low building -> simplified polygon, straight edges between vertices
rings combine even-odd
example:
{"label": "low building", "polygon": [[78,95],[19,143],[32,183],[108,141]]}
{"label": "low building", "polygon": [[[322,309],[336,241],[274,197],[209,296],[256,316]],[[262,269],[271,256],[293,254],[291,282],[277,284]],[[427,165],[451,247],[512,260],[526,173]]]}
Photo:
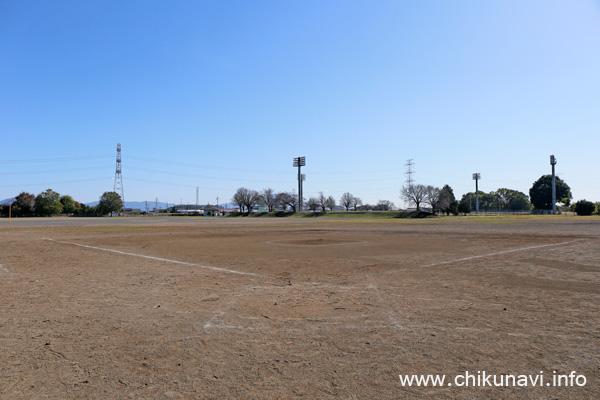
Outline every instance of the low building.
{"label": "low building", "polygon": [[208,205],[203,208],[203,215],[206,216],[220,216],[222,215],[222,211],[218,207],[209,205]]}
{"label": "low building", "polygon": [[141,215],[142,212],[141,209],[131,208],[124,208],[121,210],[121,214],[124,215]]}

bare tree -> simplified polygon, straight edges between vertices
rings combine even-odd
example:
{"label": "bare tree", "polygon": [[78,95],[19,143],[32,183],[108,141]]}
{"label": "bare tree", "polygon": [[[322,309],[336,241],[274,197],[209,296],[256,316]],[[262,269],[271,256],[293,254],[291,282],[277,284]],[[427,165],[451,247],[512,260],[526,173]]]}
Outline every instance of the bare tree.
{"label": "bare tree", "polygon": [[401,190],[401,196],[403,200],[410,204],[415,204],[417,211],[420,211],[420,203],[424,202],[427,191],[427,187],[424,185],[418,184],[416,185],[403,186]]}
{"label": "bare tree", "polygon": [[284,206],[284,209],[289,206],[294,214],[297,210],[298,204],[298,197],[296,193],[294,192],[282,192],[278,194],[277,195],[278,203]]}
{"label": "bare tree", "polygon": [[238,206],[240,212],[244,211],[245,202],[244,204],[245,194],[248,189],[241,187],[242,188],[238,188],[232,199],[232,202],[237,206]]}
{"label": "bare tree", "polygon": [[317,199],[319,208],[320,206],[322,210],[322,212],[325,212],[328,207],[331,211],[335,207],[336,203],[335,199],[331,196],[326,197],[323,192],[319,192],[319,196]]}
{"label": "bare tree", "polygon": [[308,199],[307,203],[308,209],[312,211],[316,211],[319,206],[319,200],[316,198],[312,197]]}
{"label": "bare tree", "polygon": [[441,197],[441,191],[439,188],[431,186],[427,186],[426,190],[425,201],[427,203],[431,206],[432,210],[432,213],[435,214],[437,209],[439,208]]}
{"label": "bare tree", "polygon": [[355,212],[356,210],[357,212],[357,208],[361,205],[363,204],[361,199],[359,197],[355,197],[353,196],[352,202],[352,206]]}
{"label": "bare tree", "polygon": [[267,188],[262,191],[261,196],[262,199],[267,207],[267,208],[269,212],[273,212],[275,207],[280,204],[279,199],[275,194],[274,190],[270,188]]}
{"label": "bare tree", "polygon": [[388,200],[379,200],[379,201],[375,207],[372,209],[379,211],[388,211],[393,210],[394,206],[395,206],[394,203]]}
{"label": "bare tree", "polygon": [[325,201],[327,208],[329,208],[332,212],[336,205],[336,202],[332,195],[331,197],[330,195],[326,200],[326,203]]}
{"label": "bare tree", "polygon": [[250,213],[254,207],[258,202],[260,197],[258,192],[247,188],[242,187],[238,188],[231,201],[238,206],[241,212],[245,211]]}
{"label": "bare tree", "polygon": [[258,204],[260,197],[259,193],[257,191],[253,190],[248,190],[245,197],[244,202],[246,209],[248,213],[251,213],[254,207]]}
{"label": "bare tree", "polygon": [[340,199],[340,205],[342,205],[348,212],[352,205],[353,204],[354,196],[348,192],[345,192]]}

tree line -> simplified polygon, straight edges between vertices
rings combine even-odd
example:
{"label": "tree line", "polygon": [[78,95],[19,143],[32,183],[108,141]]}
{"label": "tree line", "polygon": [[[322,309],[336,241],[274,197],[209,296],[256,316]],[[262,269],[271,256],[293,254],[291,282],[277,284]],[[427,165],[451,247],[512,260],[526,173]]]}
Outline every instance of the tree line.
{"label": "tree line", "polygon": [[[552,175],[544,175],[534,182],[529,192],[529,196],[522,192],[507,188],[501,188],[487,193],[482,191],[465,193],[459,201],[455,196],[452,188],[446,184],[441,188],[430,185],[415,184],[401,187],[400,199],[414,207],[420,212],[425,204],[429,211],[434,214],[441,213],[457,215],[461,213],[467,214],[476,209],[477,196],[479,203],[479,211],[517,211],[548,210],[552,209]],[[258,191],[242,187],[237,190],[232,199],[233,203],[238,207],[240,212],[250,212],[258,205],[262,205],[270,212],[279,209],[297,212],[299,200],[296,192],[276,192],[270,188]],[[376,205],[364,204],[362,200],[348,192],[344,193],[338,201],[332,196],[319,192],[318,196],[302,200],[309,211],[318,212],[333,211],[337,205],[347,211],[387,211],[395,209],[394,203],[388,200],[380,200]],[[558,202],[565,206],[569,206],[573,197],[569,186],[560,178],[556,176],[556,197]],[[571,206],[571,210],[582,216],[590,210],[600,215],[600,204],[582,200]]]}
{"label": "tree line", "polygon": [[123,210],[123,204],[120,195],[115,192],[106,192],[101,195],[99,199],[99,203],[95,206],[89,206],[76,201],[69,195],[61,195],[52,189],[48,189],[36,195],[26,192],[22,192],[16,196],[10,204],[4,204],[0,205],[0,215],[8,215],[10,209],[11,215],[15,217],[27,217],[36,216],[45,217],[59,215],[90,216],[102,216]]}
{"label": "tree line", "polygon": [[[65,215],[84,216],[102,216],[121,211],[123,207],[122,199],[117,192],[105,192],[100,196],[98,206],[88,206],[78,202],[68,195],[61,195],[50,188],[36,195],[25,192],[18,194],[11,203],[11,215],[17,217]],[[502,188],[487,193],[479,191],[479,209],[483,211],[523,211],[552,209],[552,175],[543,175],[534,183],[529,191],[529,196],[522,192],[506,188]],[[464,193],[459,202],[455,197],[453,190],[448,184],[440,188],[430,185],[414,184],[402,187],[400,198],[420,211],[423,205],[427,205],[433,214],[441,213],[458,215],[460,213],[468,214],[475,209],[477,196],[474,192]],[[260,192],[242,186],[235,193],[231,201],[238,207],[240,212],[250,212],[258,205],[262,205],[270,212],[280,209],[298,212],[299,200],[295,191],[277,192],[270,188],[264,189]],[[380,200],[375,204],[363,203],[362,199],[348,192],[344,193],[338,201],[332,196],[319,192],[318,196],[302,200],[309,211],[332,211],[338,206],[347,211],[389,211],[395,208],[394,203],[388,200]],[[560,178],[556,177],[556,195],[557,201],[579,215],[600,214],[600,202],[594,203],[583,199],[571,205],[572,194],[569,186]],[[0,207],[0,215],[8,215],[9,205],[4,203]]]}

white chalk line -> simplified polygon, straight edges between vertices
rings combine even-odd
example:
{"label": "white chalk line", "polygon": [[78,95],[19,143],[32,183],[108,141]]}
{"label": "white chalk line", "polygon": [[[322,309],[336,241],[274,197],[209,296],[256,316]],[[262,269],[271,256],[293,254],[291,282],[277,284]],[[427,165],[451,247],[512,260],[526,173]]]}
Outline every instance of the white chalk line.
{"label": "white chalk line", "polygon": [[0,264],[0,270],[6,273],[11,273],[11,271],[7,269],[7,268]]}
{"label": "white chalk line", "polygon": [[576,239],[571,241],[549,244],[533,246],[526,247],[496,252],[486,254],[467,257],[451,260],[443,261],[435,263],[424,265],[419,266],[415,268],[425,268],[465,261],[469,261],[475,259],[485,258],[500,255],[530,250],[549,247],[556,247],[565,245],[584,240],[586,239]]}
{"label": "white chalk line", "polygon": [[176,264],[196,267],[220,272],[243,275],[258,277],[263,277],[257,274],[216,267],[203,265],[181,261],[174,260],[156,257],[110,249],[87,245],[72,242],[60,241],[48,238],[43,238],[41,239],[57,243],[72,245],[85,248],[97,250],[130,256],[137,257]]}

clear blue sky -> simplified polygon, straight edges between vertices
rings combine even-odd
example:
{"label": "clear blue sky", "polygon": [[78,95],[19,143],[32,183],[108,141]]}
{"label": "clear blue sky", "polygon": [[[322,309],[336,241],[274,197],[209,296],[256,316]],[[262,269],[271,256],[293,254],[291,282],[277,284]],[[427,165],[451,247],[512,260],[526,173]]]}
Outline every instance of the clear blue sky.
{"label": "clear blue sky", "polygon": [[292,158],[306,155],[305,197],[324,191],[338,199],[346,190],[372,204],[384,198],[398,204],[407,159],[413,159],[416,183],[452,186],[457,197],[473,189],[472,172],[481,172],[480,189],[487,192],[503,187],[527,192],[535,180],[551,171],[549,155],[556,154],[558,175],[570,185],[575,199],[600,200],[600,175],[598,171],[600,112],[600,2],[591,0],[437,1],[16,1],[0,0],[0,200],[25,191],[36,194],[48,188],[89,203],[114,187],[116,144],[121,142],[125,200],[195,203],[196,186],[200,186],[200,203],[229,201],[237,188],[292,190],[298,186]]}

